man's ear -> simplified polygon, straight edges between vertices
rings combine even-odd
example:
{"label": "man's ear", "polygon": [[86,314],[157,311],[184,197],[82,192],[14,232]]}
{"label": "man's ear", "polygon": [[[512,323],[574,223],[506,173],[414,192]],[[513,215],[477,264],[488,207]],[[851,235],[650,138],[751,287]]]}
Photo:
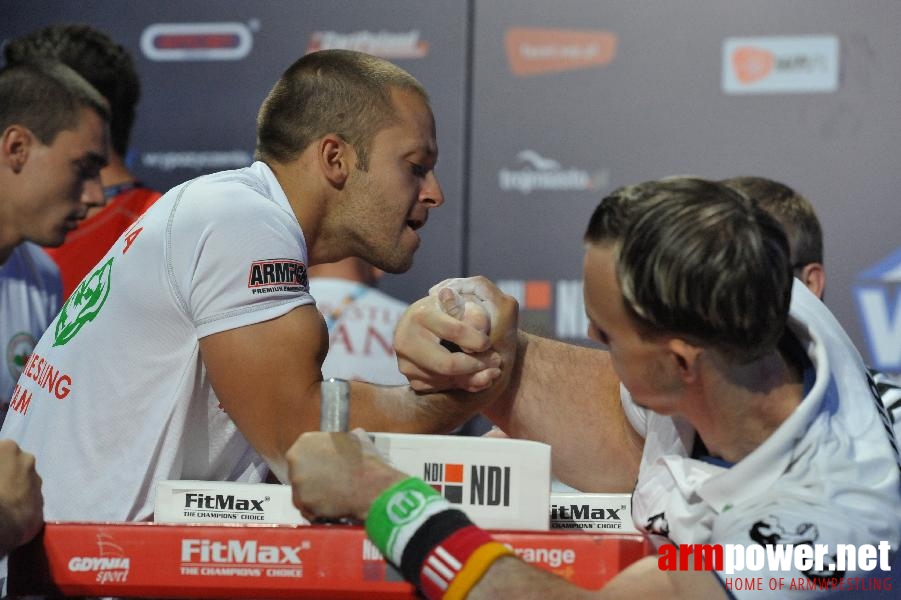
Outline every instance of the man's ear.
{"label": "man's ear", "polygon": [[694,345],[680,338],[671,338],[666,342],[667,348],[670,352],[679,375],[683,383],[691,383],[698,377],[699,365],[699,358],[703,350],[702,348]]}
{"label": "man's ear", "polygon": [[357,158],[353,147],[337,134],[327,134],[320,139],[318,145],[318,159],[320,167],[326,179],[335,187],[339,189],[343,189]]}
{"label": "man's ear", "polygon": [[822,300],[825,287],[825,271],[823,265],[818,262],[813,262],[805,265],[800,271],[797,276],[816,296]]}
{"label": "man's ear", "polygon": [[13,124],[6,128],[0,137],[0,154],[4,163],[8,164],[12,171],[16,173],[20,172],[26,163],[34,140],[34,136],[29,129],[21,125]]}

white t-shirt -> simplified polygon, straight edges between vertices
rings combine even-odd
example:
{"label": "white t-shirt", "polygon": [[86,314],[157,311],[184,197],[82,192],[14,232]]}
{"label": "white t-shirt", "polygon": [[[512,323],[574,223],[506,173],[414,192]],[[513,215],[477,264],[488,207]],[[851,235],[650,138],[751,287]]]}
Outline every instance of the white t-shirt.
{"label": "white t-shirt", "polygon": [[[115,244],[70,298],[39,342],[18,383],[31,395],[24,410],[11,410],[0,436],[17,440],[21,447],[35,455],[43,482],[46,520],[144,520],[152,516],[155,482],[164,479],[259,481],[267,468],[219,404],[199,355],[199,341],[203,336],[276,318],[300,305],[311,304],[306,275],[307,251],[303,233],[282,189],[269,168],[259,161],[248,168],[203,176],[174,188],[160,199]],[[265,352],[266,348],[248,348],[247,352]]]}
{"label": "white t-shirt", "polygon": [[322,367],[323,378],[327,379],[331,377],[389,385],[404,385],[409,382],[398,370],[393,344],[393,335],[398,321],[408,305],[374,288],[359,282],[327,277],[312,277],[310,281],[310,291],[316,301],[317,307],[325,319],[329,334],[329,351]]}
{"label": "white t-shirt", "polygon": [[[874,544],[887,540],[896,551],[901,540],[901,469],[888,418],[875,393],[870,389],[862,359],[829,310],[796,280],[793,290],[789,325],[814,365],[808,377],[809,391],[794,412],[760,447],[731,467],[691,458],[696,433],[690,425],[636,406],[623,387],[622,403],[633,426],[646,440],[632,505],[633,517],[637,526],[679,544],[739,544],[746,547],[756,544],[827,544],[833,552],[839,544]],[[787,588],[793,576],[805,581],[826,577],[886,577],[892,573],[856,571],[840,574],[828,572],[828,559],[825,572],[747,570],[730,574],[716,573],[724,583],[729,578],[762,578],[765,591],[730,591],[735,597],[760,598],[797,597]],[[785,577],[785,587],[771,592],[768,579]]]}
{"label": "white t-shirt", "polygon": [[898,377],[870,369],[870,374],[885,407],[892,419],[896,438],[901,444],[901,381]]}
{"label": "white t-shirt", "polygon": [[26,360],[33,350],[36,343],[59,310],[62,302],[62,285],[59,271],[56,265],[40,247],[30,242],[24,242],[13,249],[12,253],[0,267],[0,348],[3,352],[3,360],[0,366],[0,426],[2,424]]}

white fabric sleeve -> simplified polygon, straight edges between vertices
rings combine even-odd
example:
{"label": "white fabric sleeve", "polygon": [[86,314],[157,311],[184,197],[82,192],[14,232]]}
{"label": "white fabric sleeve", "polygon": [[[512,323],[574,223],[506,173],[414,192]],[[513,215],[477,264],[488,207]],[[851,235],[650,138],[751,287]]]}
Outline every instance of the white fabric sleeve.
{"label": "white fabric sleeve", "polygon": [[176,296],[195,326],[199,337],[279,317],[298,306],[315,303],[309,292],[306,272],[307,256],[303,235],[294,216],[271,200],[244,186],[226,182],[188,188],[176,207],[168,227],[167,236],[170,249],[169,278]]}

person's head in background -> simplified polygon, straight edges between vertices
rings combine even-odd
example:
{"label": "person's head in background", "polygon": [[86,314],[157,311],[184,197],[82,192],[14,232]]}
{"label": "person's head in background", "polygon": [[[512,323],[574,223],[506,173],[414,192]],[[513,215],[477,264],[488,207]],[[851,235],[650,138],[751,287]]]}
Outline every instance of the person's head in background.
{"label": "person's head in background", "polygon": [[107,103],[101,95],[73,70],[60,63],[36,62],[7,67],[0,71],[0,263],[20,242],[27,240],[43,246],[57,246],[63,242],[68,231],[75,228],[79,220],[84,218],[88,206],[102,203],[103,195],[99,180],[99,171],[106,164],[109,142],[108,121],[110,116]]}
{"label": "person's head in background", "polygon": [[[108,35],[85,24],[56,24],[32,32],[11,41],[4,47],[4,57],[7,65],[11,65],[45,59],[62,62],[74,70],[92,85],[108,102],[111,114],[110,121],[111,149],[108,166],[101,171],[101,181],[104,187],[134,181],[134,176],[128,171],[124,161],[128,149],[131,132],[136,116],[136,108],[140,98],[140,82],[130,54],[125,48],[112,40]],[[101,208],[90,209],[88,217]]]}
{"label": "person's head in background", "polygon": [[812,205],[807,199],[785,184],[765,178],[752,176],[742,176],[721,180],[724,184],[738,191],[756,203],[776,219],[786,232],[790,247],[792,266],[795,275],[819,298],[823,300],[826,280],[824,265],[822,228]]}

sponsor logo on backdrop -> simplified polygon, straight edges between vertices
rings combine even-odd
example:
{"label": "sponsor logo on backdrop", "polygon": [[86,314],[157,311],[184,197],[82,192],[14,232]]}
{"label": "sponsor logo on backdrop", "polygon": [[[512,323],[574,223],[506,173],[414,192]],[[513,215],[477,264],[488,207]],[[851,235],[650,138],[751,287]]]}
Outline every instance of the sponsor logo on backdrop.
{"label": "sponsor logo on backdrop", "polygon": [[299,578],[303,577],[303,562],[301,552],[310,550],[311,544],[308,539],[295,546],[275,545],[264,545],[253,539],[192,539],[186,538],[181,541],[180,575],[200,576],[273,577],[288,577]]}
{"label": "sponsor logo on backdrop", "polygon": [[896,373],[901,373],[901,246],[886,258],[859,274],[858,279],[854,286],[854,295],[870,356],[869,363],[878,370]]}
{"label": "sponsor logo on backdrop", "polygon": [[547,280],[498,280],[497,285],[505,293],[515,298],[520,305],[520,320],[523,327],[535,332],[558,338],[586,340],[588,322],[584,308],[583,285],[581,280],[558,280],[554,282]]}
{"label": "sponsor logo on backdrop", "polygon": [[312,52],[329,49],[341,49],[358,51],[389,59],[405,59],[422,58],[428,55],[429,43],[421,39],[419,30],[414,30],[403,32],[391,32],[383,30],[374,32],[364,30],[350,33],[343,33],[332,31],[316,31],[311,34],[307,47],[307,52]]}
{"label": "sponsor logo on backdrop", "polygon": [[189,169],[206,172],[246,167],[253,162],[253,156],[251,152],[236,149],[228,151],[180,151],[158,152],[146,152],[141,155],[141,166],[167,172],[177,169]]}
{"label": "sponsor logo on backdrop", "polygon": [[121,546],[115,543],[111,535],[102,533],[97,535],[98,555],[90,556],[75,556],[70,559],[68,565],[68,571],[77,573],[90,572],[96,573],[96,582],[101,584],[110,583],[126,583],[130,568],[130,559],[126,554]]}
{"label": "sponsor logo on backdrop", "polygon": [[513,74],[522,77],[558,72],[601,67],[610,63],[616,55],[618,39],[614,33],[597,30],[573,30],[538,28],[517,27],[506,30],[505,43],[509,67]]}
{"label": "sponsor logo on backdrop", "polygon": [[249,25],[237,22],[204,23],[158,23],[148,26],[143,32],[140,39],[140,47],[145,57],[154,61],[226,61],[241,60],[248,55],[253,45],[253,36],[251,28],[259,25],[254,22]]}
{"label": "sponsor logo on backdrop", "polygon": [[534,150],[524,149],[515,156],[519,167],[515,169],[502,168],[498,173],[498,185],[502,191],[517,191],[524,194],[529,194],[533,191],[588,191],[602,189],[609,185],[610,177],[609,170],[604,169],[593,173],[583,169],[571,167],[564,167],[556,160],[544,157]]}
{"label": "sponsor logo on backdrop", "polygon": [[817,36],[730,38],[724,40],[722,50],[722,88],[726,94],[781,93],[814,93],[833,92],[837,90],[839,79],[839,42],[836,36]]}
{"label": "sponsor logo on backdrop", "polygon": [[451,503],[487,506],[510,507],[511,467],[494,465],[468,465],[460,463],[423,463],[423,479]]}

